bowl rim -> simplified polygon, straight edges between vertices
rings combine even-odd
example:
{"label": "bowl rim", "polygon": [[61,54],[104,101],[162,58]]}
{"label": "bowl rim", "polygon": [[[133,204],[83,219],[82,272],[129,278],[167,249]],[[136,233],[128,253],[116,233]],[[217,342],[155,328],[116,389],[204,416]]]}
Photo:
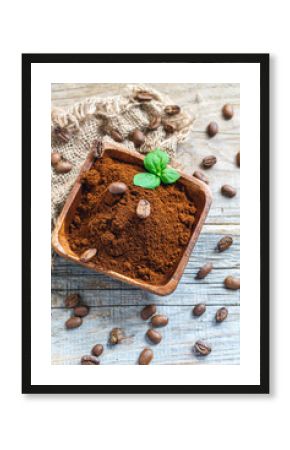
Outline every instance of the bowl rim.
{"label": "bowl rim", "polygon": [[[187,174],[180,170],[176,169],[183,179],[199,187],[200,190],[204,192],[205,198],[205,202],[197,224],[174,272],[168,281],[162,285],[156,285],[147,283],[127,276],[111,270],[96,269],[93,263],[85,263],[80,261],[79,257],[67,254],[60,242],[59,238],[59,234],[65,220],[68,212],[73,202],[81,187],[81,179],[83,172],[88,170],[99,155],[96,154],[95,150],[91,150],[89,153],[82,166],[75,182],[65,202],[61,212],[57,219],[52,235],[52,246],[56,253],[68,260],[72,261],[97,273],[101,273],[123,282],[142,289],[154,294],[161,296],[169,295],[175,290],[182,276],[196,242],[200,234],[201,230],[209,211],[212,201],[212,195],[210,189],[206,184],[194,177]],[[101,142],[101,156],[111,150],[126,154],[136,160],[143,161],[145,156],[118,143],[103,142],[98,141],[99,147]]]}

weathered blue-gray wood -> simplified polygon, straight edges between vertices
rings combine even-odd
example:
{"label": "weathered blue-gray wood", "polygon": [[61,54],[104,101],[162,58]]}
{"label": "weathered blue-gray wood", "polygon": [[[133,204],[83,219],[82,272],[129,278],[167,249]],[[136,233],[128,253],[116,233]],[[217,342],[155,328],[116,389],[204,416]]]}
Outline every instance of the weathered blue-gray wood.
{"label": "weathered blue-gray wood", "polygon": [[[157,84],[156,88],[170,95],[174,101],[188,111],[198,115],[190,139],[179,147],[177,159],[189,175],[199,168],[203,157],[212,154],[217,157],[217,164],[206,172],[213,195],[213,203],[208,218],[178,287],[172,295],[164,297],[158,297],[83,268],[60,258],[56,258],[52,276],[52,364],[78,364],[82,355],[89,353],[92,346],[97,343],[102,343],[106,348],[100,359],[102,364],[136,364],[140,352],[146,346],[150,346],[145,337],[149,324],[141,320],[140,311],[145,304],[156,303],[159,312],[169,316],[169,325],[159,331],[163,334],[163,341],[154,348],[154,359],[152,364],[239,364],[240,358],[240,309],[240,291],[231,291],[224,288],[223,281],[227,275],[239,276],[240,264],[240,244],[239,235],[240,213],[239,169],[236,165],[236,153],[240,150],[239,121],[239,84]],[[121,85],[93,84],[54,84],[52,90],[52,103],[56,106],[68,105],[89,96],[96,95],[104,96],[118,94],[125,88]],[[90,314],[85,318],[82,327],[67,331],[63,325],[72,312],[64,308],[65,296],[72,292],[77,292],[81,294],[83,302],[91,306]],[[120,345],[113,347],[107,345],[108,334],[113,327],[122,327],[130,337]],[[192,352],[192,346],[197,339],[204,339],[212,345],[212,353],[207,358],[198,358]],[[233,235],[234,243],[230,249],[223,253],[215,252],[216,243],[225,234]],[[199,268],[207,261],[213,262],[214,269],[205,280],[196,280],[195,276]],[[228,319],[220,324],[216,324],[214,318],[215,313],[219,306],[227,306],[229,313]],[[220,189],[223,184],[230,184],[237,188],[237,195],[231,199],[221,196]],[[222,118],[221,109],[226,102],[234,105],[235,114],[232,120],[227,121]],[[218,121],[220,131],[213,139],[209,139],[205,131],[210,120]],[[201,302],[207,304],[207,311],[201,318],[192,317],[192,306]]]}
{"label": "weathered blue-gray wood", "polygon": [[[95,344],[100,343],[104,345],[104,352],[100,358],[101,364],[136,364],[139,355],[144,347],[152,347],[154,354],[153,364],[239,364],[239,307],[235,306],[228,307],[229,313],[227,320],[219,324],[215,323],[215,314],[217,307],[212,306],[208,307],[204,315],[198,318],[192,317],[192,307],[177,305],[179,306],[158,306],[158,312],[169,316],[169,322],[167,326],[158,330],[163,336],[161,343],[157,345],[150,344],[147,340],[145,334],[150,325],[150,321],[144,322],[140,317],[141,306],[93,307],[88,316],[84,318],[82,326],[78,329],[66,330],[64,324],[70,315],[70,311],[60,308],[52,310],[52,358],[54,364],[79,364],[81,355],[90,353],[91,349]],[[212,346],[212,353],[206,357],[198,357],[192,353],[192,345],[197,339],[202,339]],[[122,327],[127,337],[121,344],[113,346],[108,344],[109,331],[114,327]]]}

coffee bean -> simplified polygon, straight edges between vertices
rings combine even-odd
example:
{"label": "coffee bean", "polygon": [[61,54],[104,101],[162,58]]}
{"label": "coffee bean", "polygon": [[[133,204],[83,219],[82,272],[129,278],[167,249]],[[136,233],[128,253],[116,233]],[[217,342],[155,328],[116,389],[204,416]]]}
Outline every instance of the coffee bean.
{"label": "coffee bean", "polygon": [[139,357],[139,362],[138,360],[139,365],[149,365],[151,362],[153,358],[153,352],[151,349],[145,348],[141,353]]}
{"label": "coffee bean", "polygon": [[145,140],[145,136],[141,130],[137,129],[135,129],[130,133],[129,138],[134,144],[137,148],[142,146],[144,144]]}
{"label": "coffee bean", "polygon": [[134,99],[140,102],[147,102],[151,101],[154,97],[155,96],[151,93],[146,91],[140,91],[135,94]]}
{"label": "coffee bean", "polygon": [[51,164],[52,166],[56,166],[60,161],[61,159],[61,155],[57,152],[52,152],[51,155]]}
{"label": "coffee bean", "polygon": [[201,341],[197,341],[194,345],[193,350],[195,354],[202,356],[207,356],[211,351],[211,347],[205,343]]}
{"label": "coffee bean", "polygon": [[203,157],[202,163],[203,167],[207,169],[210,168],[217,163],[217,158],[215,156],[211,155],[212,156],[208,156],[204,158]]}
{"label": "coffee bean", "polygon": [[228,104],[225,104],[222,109],[222,112],[225,119],[228,120],[232,118],[234,114],[233,108],[232,105]]}
{"label": "coffee bean", "polygon": [[93,258],[96,254],[97,253],[97,249],[93,248],[91,248],[86,250],[81,254],[80,259],[80,261],[85,263],[88,262],[93,259]]}
{"label": "coffee bean", "polygon": [[201,267],[198,272],[196,276],[196,279],[202,279],[204,278],[211,272],[213,268],[213,264],[211,263],[207,263]]}
{"label": "coffee bean", "polygon": [[147,338],[154,344],[156,344],[160,343],[162,339],[162,335],[157,331],[152,329],[149,329],[146,334]]}
{"label": "coffee bean", "polygon": [[91,355],[84,355],[81,359],[81,365],[99,365],[100,363],[100,362],[95,356]]}
{"label": "coffee bean", "polygon": [[161,116],[159,115],[155,115],[153,116],[152,116],[149,123],[147,128],[148,128],[149,131],[153,131],[157,129],[161,124]]}
{"label": "coffee bean", "polygon": [[114,129],[113,128],[110,132],[111,137],[115,140],[115,141],[120,143],[124,141],[124,137],[123,136],[118,130]]}
{"label": "coffee bean", "polygon": [[84,305],[79,305],[81,306],[76,306],[74,309],[74,315],[80,317],[84,317],[88,315],[89,311],[89,307],[88,307]]}
{"label": "coffee bean", "polygon": [[151,208],[149,201],[145,200],[146,199],[141,199],[138,203],[136,210],[136,213],[139,218],[144,219],[148,218],[150,216]]}
{"label": "coffee bean", "polygon": [[232,276],[227,276],[224,281],[225,287],[229,289],[234,290],[240,289],[240,279]]}
{"label": "coffee bean", "polygon": [[207,127],[207,133],[209,137],[213,137],[217,134],[219,130],[218,125],[216,122],[210,122],[208,126]]}
{"label": "coffee bean", "polygon": [[202,181],[207,184],[209,183],[209,179],[208,178],[202,171],[196,170],[193,174],[194,177]]}
{"label": "coffee bean", "polygon": [[59,174],[65,174],[71,171],[72,167],[72,164],[68,161],[60,160],[54,167],[55,171]]}
{"label": "coffee bean", "polygon": [[65,306],[68,308],[73,308],[79,305],[80,301],[80,295],[76,293],[73,293],[68,295],[65,301]]}
{"label": "coffee bean", "polygon": [[113,328],[110,333],[109,342],[110,344],[115,345],[121,342],[124,338],[124,333],[122,329],[120,328]]}
{"label": "coffee bean", "polygon": [[221,188],[221,193],[225,196],[229,198],[231,198],[235,196],[236,194],[236,189],[229,185],[223,185]]}
{"label": "coffee bean", "polygon": [[193,315],[198,317],[202,315],[206,310],[206,305],[204,304],[197,304],[193,309]]}
{"label": "coffee bean", "polygon": [[152,315],[156,313],[156,305],[153,305],[153,304],[144,307],[141,312],[141,318],[144,320],[148,320]]}
{"label": "coffee bean", "polygon": [[170,134],[174,133],[176,130],[176,126],[174,124],[170,123],[163,123],[163,127],[166,132]]}
{"label": "coffee bean", "polygon": [[167,115],[175,115],[181,112],[179,111],[181,110],[179,106],[177,105],[169,105],[167,106],[166,106],[164,110]]}
{"label": "coffee bean", "polygon": [[108,187],[109,192],[113,194],[123,194],[127,189],[127,185],[125,183],[121,182],[112,182]]}
{"label": "coffee bean", "polygon": [[96,344],[92,349],[91,351],[94,356],[99,357],[103,352],[103,345],[99,344]]}
{"label": "coffee bean", "polygon": [[238,152],[236,156],[236,163],[239,168],[240,166],[240,152]]}
{"label": "coffee bean", "polygon": [[82,323],[82,319],[79,317],[75,316],[70,318],[65,322],[65,325],[67,329],[71,329],[79,327]]}
{"label": "coffee bean", "polygon": [[215,318],[216,318],[216,322],[220,322],[219,323],[223,321],[227,318],[228,314],[228,312],[227,308],[223,307],[221,308],[219,308],[216,313]]}
{"label": "coffee bean", "polygon": [[220,252],[222,252],[228,249],[233,243],[233,239],[232,237],[227,235],[220,239],[220,240],[217,244],[217,250]]}
{"label": "coffee bean", "polygon": [[152,317],[151,322],[152,326],[156,327],[160,327],[165,326],[168,324],[168,318],[164,315],[156,315]]}

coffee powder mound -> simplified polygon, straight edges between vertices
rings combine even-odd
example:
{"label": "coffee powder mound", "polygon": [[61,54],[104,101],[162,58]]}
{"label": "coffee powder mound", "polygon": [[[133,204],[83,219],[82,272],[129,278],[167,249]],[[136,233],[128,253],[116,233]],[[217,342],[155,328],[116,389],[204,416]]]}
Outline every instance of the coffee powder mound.
{"label": "coffee powder mound", "polygon": [[[142,280],[152,284],[165,284],[173,273],[193,232],[195,220],[196,208],[182,184],[178,182],[172,185],[160,185],[156,190],[149,190],[133,185],[134,174],[144,171],[140,166],[122,162],[106,156],[96,161],[90,170],[84,173],[82,179],[82,191],[80,203],[72,219],[68,232],[68,239],[72,250],[79,255],[89,248],[98,249],[92,261],[97,269],[112,270],[130,277]],[[144,220],[136,215],[136,207],[141,199],[149,200],[151,207],[151,215]],[[124,194],[111,194],[107,188],[111,183],[118,181],[125,183],[129,187]]]}

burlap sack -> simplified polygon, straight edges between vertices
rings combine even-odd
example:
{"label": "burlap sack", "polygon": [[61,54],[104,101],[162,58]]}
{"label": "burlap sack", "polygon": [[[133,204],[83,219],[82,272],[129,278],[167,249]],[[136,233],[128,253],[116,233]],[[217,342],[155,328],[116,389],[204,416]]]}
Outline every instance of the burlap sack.
{"label": "burlap sack", "polygon": [[[112,141],[110,134],[111,130],[116,129],[125,137],[123,145],[144,154],[158,146],[166,151],[173,159],[176,153],[177,144],[185,140],[196,117],[190,116],[181,110],[180,114],[165,119],[170,122],[174,122],[176,130],[173,134],[167,134],[161,125],[156,131],[146,132],[146,142],[136,150],[133,143],[128,139],[128,134],[136,128],[146,130],[151,117],[156,113],[163,114],[165,106],[174,104],[171,99],[148,86],[140,85],[127,85],[125,95],[103,98],[92,97],[65,110],[53,109],[51,117],[52,135],[52,151],[56,151],[73,164],[72,170],[66,174],[57,174],[52,168],[51,177],[51,217],[53,226],[68,194],[71,189],[94,140],[98,138],[105,140]],[[149,103],[140,103],[134,98],[137,93],[144,90],[153,94],[154,98]]]}

